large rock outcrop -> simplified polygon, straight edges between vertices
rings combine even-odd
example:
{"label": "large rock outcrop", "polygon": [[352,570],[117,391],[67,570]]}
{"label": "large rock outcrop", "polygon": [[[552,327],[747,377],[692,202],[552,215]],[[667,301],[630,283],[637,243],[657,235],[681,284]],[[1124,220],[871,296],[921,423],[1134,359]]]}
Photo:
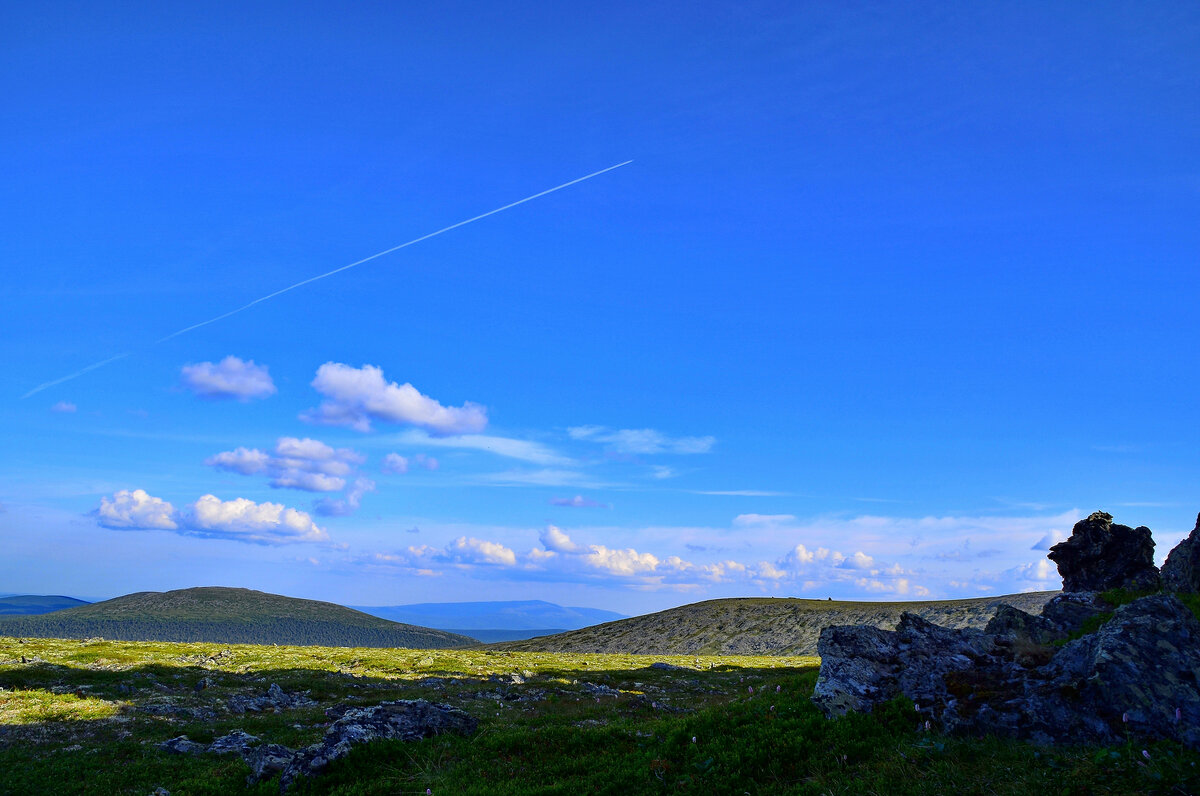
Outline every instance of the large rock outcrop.
{"label": "large rock outcrop", "polygon": [[[1097,592],[1104,588],[1144,589],[1161,581],[1151,559],[1153,546],[1148,529],[1113,525],[1110,516],[1099,511],[1075,526],[1071,539],[1051,549],[1062,573],[1079,591],[1067,591],[1048,602],[1039,617],[1002,605],[983,631],[945,629],[906,613],[894,632],[866,626],[827,627],[820,640],[821,670],[812,700],[829,716],[864,710],[902,694],[913,701],[924,720],[944,731],[976,735],[991,734],[1043,743],[1114,743],[1129,737],[1171,739],[1200,750],[1200,622],[1173,593],[1156,593],[1114,609]],[[1167,559],[1178,563],[1163,583],[1180,591],[1196,591],[1200,562],[1200,520],[1196,529]],[[1098,630],[1070,640],[1092,617],[1102,620]]]}
{"label": "large rock outcrop", "polygon": [[1135,590],[1153,590],[1159,587],[1159,573],[1153,562],[1154,544],[1150,529],[1144,526],[1134,528],[1113,523],[1113,517],[1105,512],[1095,512],[1087,518],[1076,523],[1069,539],[1051,547],[1048,557],[1057,564],[1058,570],[1063,579],[1063,592],[1105,591],[1116,588],[1125,588]]}
{"label": "large rock outcrop", "polygon": [[822,665],[813,700],[829,716],[864,710],[901,694],[914,701],[922,717],[946,732],[1021,738],[1043,743],[1110,743],[1123,740],[1127,731],[1145,738],[1171,738],[1200,750],[1200,623],[1174,596],[1159,593],[1120,607],[1100,630],[1059,647],[1043,641],[1066,633],[1028,614],[1019,618],[1009,614],[1006,632],[956,631],[935,626],[908,614],[894,632],[859,626],[833,628],[821,638]]}
{"label": "large rock outcrop", "polygon": [[1170,552],[1162,568],[1161,573],[1164,589],[1168,591],[1182,593],[1200,593],[1200,515],[1198,515],[1196,525],[1192,532]]}

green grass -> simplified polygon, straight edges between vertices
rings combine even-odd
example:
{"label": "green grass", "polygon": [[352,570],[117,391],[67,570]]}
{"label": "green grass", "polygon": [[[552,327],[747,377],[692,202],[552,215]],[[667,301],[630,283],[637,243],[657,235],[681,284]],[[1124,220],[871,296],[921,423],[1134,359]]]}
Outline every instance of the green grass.
{"label": "green grass", "polygon": [[[415,743],[378,742],[357,749],[317,778],[299,782],[293,793],[351,795],[434,794],[945,794],[1200,794],[1199,754],[1168,744],[1141,745],[1136,738],[1117,748],[1041,748],[1010,741],[947,738],[923,731],[910,704],[898,700],[875,713],[828,721],[809,702],[818,664],[815,658],[559,654],[482,650],[429,650],[238,646],[0,638],[0,794],[147,794],[162,786],[175,796],[278,793],[277,780],[246,787],[247,768],[237,757],[179,757],[158,750],[156,743],[183,734],[202,743],[236,729],[296,748],[321,738],[329,705],[422,697],[459,706],[480,720],[472,737],[442,736]],[[277,713],[234,715],[222,707],[232,695],[261,695],[272,682],[291,692],[308,690],[318,705]],[[585,685],[600,684],[619,690],[617,697],[591,695]],[[514,673],[526,681],[515,686],[488,679]],[[685,669],[646,669],[660,659]]]}

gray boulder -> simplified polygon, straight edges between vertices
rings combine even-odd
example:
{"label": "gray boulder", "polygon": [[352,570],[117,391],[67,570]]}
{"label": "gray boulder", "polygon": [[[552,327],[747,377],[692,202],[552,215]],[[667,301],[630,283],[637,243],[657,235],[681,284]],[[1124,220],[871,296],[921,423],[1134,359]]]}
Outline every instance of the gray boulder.
{"label": "gray boulder", "polygon": [[1192,532],[1169,553],[1161,571],[1163,586],[1167,591],[1182,593],[1200,593],[1200,515],[1198,515],[1196,525]]}
{"label": "gray boulder", "polygon": [[1150,529],[1144,526],[1136,528],[1113,523],[1111,514],[1098,511],[1075,524],[1070,538],[1051,547],[1048,557],[1057,564],[1058,570],[1063,579],[1063,592],[1105,591],[1116,588],[1126,588],[1136,590],[1153,590],[1159,588],[1159,573],[1153,562],[1154,544]]}
{"label": "gray boulder", "polygon": [[321,771],[331,762],[348,754],[353,746],[381,739],[409,741],[446,733],[469,735],[477,728],[477,720],[461,710],[448,705],[431,703],[424,700],[399,700],[365,708],[354,708],[346,711],[326,732],[322,741],[295,753],[283,770],[280,790],[287,790],[297,777],[313,775]]}
{"label": "gray boulder", "polygon": [[1100,597],[1099,592],[1090,592],[1065,592],[1055,596],[1043,608],[1040,616],[1068,634],[1080,630],[1088,619],[1112,611],[1112,606]]}

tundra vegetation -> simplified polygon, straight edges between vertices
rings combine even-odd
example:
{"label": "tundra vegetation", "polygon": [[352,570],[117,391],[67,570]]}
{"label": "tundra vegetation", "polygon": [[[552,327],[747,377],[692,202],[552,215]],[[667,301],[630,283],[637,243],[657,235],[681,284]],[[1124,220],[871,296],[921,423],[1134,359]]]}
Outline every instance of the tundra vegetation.
{"label": "tundra vegetation", "polygon": [[1119,745],[1040,747],[1017,741],[947,737],[926,729],[913,705],[900,697],[873,710],[827,720],[811,702],[818,660],[811,657],[550,653],[487,649],[432,650],[263,646],[184,643],[0,638],[0,794],[154,794],[276,794],[280,788],[278,775],[247,785],[248,765],[237,755],[171,753],[159,744],[183,736],[202,745],[238,730],[293,749],[315,743],[344,706],[371,706],[386,700],[421,699],[457,706],[479,721],[471,735],[440,735],[413,742],[383,740],[360,745],[316,776],[300,779],[289,794],[484,794],[585,793],[808,794],[1186,794],[1200,792],[1200,754],[1169,742],[1144,743],[1132,733]]}

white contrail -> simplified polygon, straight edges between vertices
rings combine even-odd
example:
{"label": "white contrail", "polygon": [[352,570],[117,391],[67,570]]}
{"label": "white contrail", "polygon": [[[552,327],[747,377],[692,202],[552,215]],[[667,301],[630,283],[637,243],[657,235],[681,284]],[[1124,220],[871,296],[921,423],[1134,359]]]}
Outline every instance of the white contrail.
{"label": "white contrail", "polygon": [[[328,277],[383,256],[533,200],[608,172],[633,162],[627,160],[505,205],[422,236],[319,275],[301,281],[254,300],[241,307],[176,331],[154,342],[156,345],[191,331],[229,317],[270,299],[297,288]],[[71,374],[40,385],[27,392],[22,398],[27,398],[47,388],[70,380],[129,355],[125,352],[93,364]]]}
{"label": "white contrail", "polygon": [[110,363],[129,356],[130,352],[125,352],[92,364],[66,376],[42,384],[32,389],[23,395],[22,399],[27,398],[45,389],[78,377],[88,372],[99,368]]}

